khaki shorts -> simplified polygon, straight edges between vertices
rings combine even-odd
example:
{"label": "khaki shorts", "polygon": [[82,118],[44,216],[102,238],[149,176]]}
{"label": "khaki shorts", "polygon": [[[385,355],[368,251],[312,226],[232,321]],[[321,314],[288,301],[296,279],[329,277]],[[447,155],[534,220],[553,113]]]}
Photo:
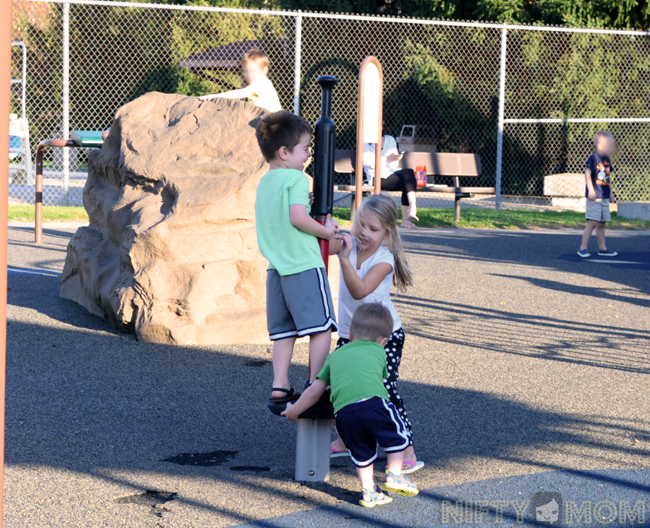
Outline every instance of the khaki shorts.
{"label": "khaki shorts", "polygon": [[587,199],[586,204],[586,219],[601,222],[607,222],[611,221],[610,204],[608,198],[607,198],[593,200]]}

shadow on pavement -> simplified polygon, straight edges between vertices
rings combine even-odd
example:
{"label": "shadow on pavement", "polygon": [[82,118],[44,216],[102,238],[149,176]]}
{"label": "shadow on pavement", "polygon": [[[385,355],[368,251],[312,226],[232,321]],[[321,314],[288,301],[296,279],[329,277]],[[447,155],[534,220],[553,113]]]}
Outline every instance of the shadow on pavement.
{"label": "shadow on pavement", "polygon": [[614,301],[633,304],[638,306],[650,308],[650,300],[648,297],[634,296],[637,291],[628,289],[627,293],[633,295],[623,295],[617,294],[622,290],[616,289],[614,294],[611,290],[595,287],[589,287],[552,280],[533,277],[520,277],[512,275],[502,274],[493,274],[493,276],[522,281],[524,281],[541,288],[597,298],[609,301]]}
{"label": "shadow on pavement", "polygon": [[[650,293],[650,284],[645,273],[639,273],[639,266],[628,267],[596,264],[585,259],[567,257],[574,255],[580,245],[580,235],[561,231],[554,233],[532,231],[480,231],[461,230],[433,232],[428,231],[401,233],[409,254],[473,261],[518,264],[602,277],[645,293]],[[610,237],[610,248],[623,254],[611,260],[622,260],[626,254],[631,258],[644,262],[643,267],[650,264],[650,252],[638,252],[640,246],[650,247],[650,237],[637,235],[621,236],[622,232],[617,232],[616,236]],[[472,280],[472,277],[457,277],[458,280]],[[592,249],[595,249],[595,239],[592,243]]]}
{"label": "shadow on pavement", "polygon": [[[265,494],[267,501],[287,504],[286,510],[320,507],[324,502],[304,492],[317,490],[346,503],[356,501],[357,493],[342,485],[342,475],[355,475],[350,461],[335,461],[332,482],[299,486],[292,483],[295,447],[295,425],[271,415],[266,407],[272,372],[267,346],[180,347],[139,343],[72,302],[58,298],[58,278],[14,273],[9,276],[11,316],[8,329],[6,439],[6,465],[59,469],[143,491],[139,474],[152,473],[183,478],[183,483],[203,478],[216,501],[193,499],[180,485],[174,500],[239,523],[253,520],[244,499],[229,489]],[[598,416],[549,411],[480,390],[402,381],[400,389],[418,434],[418,456],[428,462],[425,471],[454,470],[470,461],[503,461],[532,470],[576,470],[575,461],[609,465],[615,460],[637,461],[650,455],[650,436],[644,412],[639,420],[622,419],[615,414]],[[460,303],[400,295],[395,298],[398,311],[404,316],[406,333],[432,342],[451,343],[492,353],[503,353],[640,374],[650,373],[649,331],[594,324],[589,326],[548,316],[508,312]],[[464,259],[510,262],[587,274],[582,264],[556,259],[574,243],[571,236],[549,238],[542,234],[469,235],[458,233],[404,235],[410,252]],[[185,453],[217,452],[225,452],[222,463],[208,466],[176,465],[162,460]],[[648,291],[647,274],[634,270],[610,270],[609,277],[639,291]],[[573,292],[570,285],[535,278],[543,288]],[[508,237],[527,237],[522,253],[509,250]],[[306,366],[292,366],[292,380],[305,380]],[[650,487],[618,480],[616,484],[648,492]],[[392,527],[400,523],[372,519],[374,525]],[[582,295],[603,296],[602,291],[579,291]],[[231,503],[220,499],[219,495],[233,497]],[[297,351],[306,362],[304,346]],[[363,511],[354,517],[370,519]],[[349,515],[330,506],[337,515]],[[631,437],[644,441],[634,446]]]}
{"label": "shadow on pavement", "polygon": [[[53,228],[48,228],[46,223],[45,225],[44,223],[43,232],[44,237],[59,239],[65,239],[65,243],[67,246],[67,241],[70,240],[76,229],[71,231],[61,230]],[[26,226],[10,226],[10,230],[14,230],[18,232],[25,233],[32,235],[34,234],[34,225],[28,225]],[[16,243],[16,241],[10,241],[10,243]],[[30,245],[29,243],[24,245]],[[63,249],[65,252],[65,247]]]}
{"label": "shadow on pavement", "polygon": [[473,347],[487,351],[531,357],[645,374],[650,373],[650,332],[638,329],[606,326],[594,323],[587,325],[581,323],[539,315],[531,315],[461,304],[401,295],[393,299],[398,311],[409,319],[405,329],[407,335],[414,335],[435,341]]}
{"label": "shadow on pavement", "polygon": [[[112,332],[112,327],[94,330],[63,329],[12,321],[9,329],[6,464],[54,467],[130,485],[127,478],[115,477],[115,473],[147,471],[208,479],[223,485],[265,492],[273,500],[301,499],[300,487],[292,492],[278,490],[272,482],[293,480],[294,425],[270,415],[265,406],[271,374],[271,363],[250,360],[250,353],[237,354],[234,346],[225,350],[143,344]],[[568,469],[561,464],[528,455],[533,448],[562,450],[564,446],[619,455],[649,456],[650,450],[626,447],[621,440],[627,434],[647,438],[647,431],[639,424],[609,417],[588,420],[574,415],[543,411],[483,392],[434,385],[402,383],[403,392],[408,398],[409,413],[416,418],[422,458],[429,460],[433,469],[451,466],[469,458],[485,458],[530,464],[540,469]],[[178,453],[225,450],[237,453],[220,465],[207,467],[180,466],[161,461]],[[234,523],[251,520],[228,508],[190,500],[191,505],[230,517]],[[349,490],[327,483],[310,485],[345,502],[353,500]],[[261,477],[232,470],[232,466],[270,467]],[[305,367],[294,367],[292,377],[304,380]],[[322,504],[303,497],[304,507],[314,507]],[[180,488],[176,500],[187,501]],[[262,346],[255,353],[267,354]],[[353,472],[352,465],[341,470]]]}

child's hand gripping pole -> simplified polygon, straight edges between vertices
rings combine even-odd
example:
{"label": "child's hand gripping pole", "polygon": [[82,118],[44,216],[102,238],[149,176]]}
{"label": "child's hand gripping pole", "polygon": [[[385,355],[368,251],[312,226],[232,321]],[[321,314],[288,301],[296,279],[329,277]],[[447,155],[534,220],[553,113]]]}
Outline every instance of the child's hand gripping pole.
{"label": "child's hand gripping pole", "polygon": [[331,218],[331,213],[326,215],[319,215],[315,217],[315,220],[329,230],[331,234],[328,239],[320,238],[318,239],[322,257],[327,272],[328,268],[329,254],[329,242],[334,238],[338,238],[339,228],[338,222]]}
{"label": "child's hand gripping pole", "polygon": [[[319,238],[318,240],[321,253],[323,260],[325,265],[326,273],[328,272],[329,252],[329,240]],[[327,215],[317,215],[315,218],[316,221],[325,227],[327,220]]]}

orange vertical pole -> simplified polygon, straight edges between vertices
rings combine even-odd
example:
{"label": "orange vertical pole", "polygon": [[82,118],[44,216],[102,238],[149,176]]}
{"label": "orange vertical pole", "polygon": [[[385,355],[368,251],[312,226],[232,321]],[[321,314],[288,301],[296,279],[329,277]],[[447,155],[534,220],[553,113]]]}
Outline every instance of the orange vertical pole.
{"label": "orange vertical pole", "polygon": [[11,63],[12,5],[11,0],[0,0],[0,13],[4,13],[0,18],[0,159],[4,160],[0,164],[0,528],[2,528],[3,512],[5,415],[5,380],[6,358],[6,318],[7,296],[7,250],[8,192],[9,170],[8,164],[9,140],[9,122]]}
{"label": "orange vertical pole", "polygon": [[42,244],[42,219],[43,185],[43,157],[45,145],[43,144],[39,144],[36,155],[36,165],[35,188],[35,244]]}

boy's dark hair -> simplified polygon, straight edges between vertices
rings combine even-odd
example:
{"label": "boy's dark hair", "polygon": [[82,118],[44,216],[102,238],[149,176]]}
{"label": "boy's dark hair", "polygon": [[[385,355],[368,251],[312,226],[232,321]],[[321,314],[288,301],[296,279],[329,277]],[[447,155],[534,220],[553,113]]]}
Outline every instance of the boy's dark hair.
{"label": "boy's dark hair", "polygon": [[362,340],[372,342],[376,342],[384,338],[390,338],[393,331],[393,319],[389,310],[380,303],[366,303],[358,306],[353,315],[350,327],[350,336],[355,340]]}
{"label": "boy's dark hair", "polygon": [[300,141],[302,136],[306,134],[312,135],[312,128],[309,123],[302,118],[286,110],[282,110],[265,116],[259,120],[256,130],[256,137],[262,153],[267,161],[273,160],[281,147],[285,147],[291,152]]}
{"label": "boy's dark hair", "polygon": [[263,68],[268,68],[269,64],[269,58],[265,53],[258,49],[252,49],[243,55],[241,59],[241,64],[242,66],[249,62],[256,62]]}

